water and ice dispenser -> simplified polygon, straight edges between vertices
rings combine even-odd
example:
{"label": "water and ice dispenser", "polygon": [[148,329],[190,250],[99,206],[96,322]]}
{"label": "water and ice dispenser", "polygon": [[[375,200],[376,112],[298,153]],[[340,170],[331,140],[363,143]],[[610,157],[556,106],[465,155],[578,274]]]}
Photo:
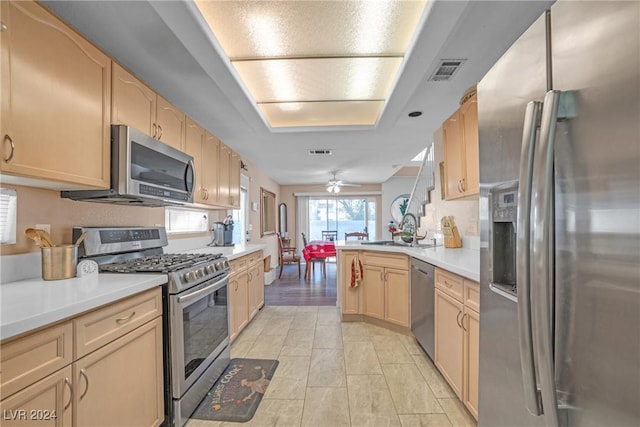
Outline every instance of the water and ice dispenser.
{"label": "water and ice dispenser", "polygon": [[490,237],[491,259],[491,286],[508,294],[504,296],[514,300],[516,296],[516,272],[517,212],[518,190],[518,180],[493,187],[489,192],[490,210]]}

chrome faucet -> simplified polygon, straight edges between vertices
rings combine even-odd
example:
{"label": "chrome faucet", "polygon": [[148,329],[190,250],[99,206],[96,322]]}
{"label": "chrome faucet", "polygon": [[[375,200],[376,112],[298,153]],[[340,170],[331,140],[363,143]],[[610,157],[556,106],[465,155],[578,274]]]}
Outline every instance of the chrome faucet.
{"label": "chrome faucet", "polygon": [[418,238],[417,234],[418,226],[418,221],[415,215],[409,212],[408,212],[403,215],[402,220],[401,220],[399,225],[399,229],[403,229],[405,222],[405,218],[409,217],[413,218],[414,224],[412,239],[410,245],[413,246],[417,245]]}

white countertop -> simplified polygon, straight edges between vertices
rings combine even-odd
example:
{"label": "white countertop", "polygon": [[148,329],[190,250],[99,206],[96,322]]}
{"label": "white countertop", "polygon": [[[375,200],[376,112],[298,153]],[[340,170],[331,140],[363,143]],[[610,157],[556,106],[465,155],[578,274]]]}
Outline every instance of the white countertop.
{"label": "white countertop", "polygon": [[464,248],[446,248],[442,246],[438,246],[434,248],[427,248],[396,246],[370,245],[355,241],[338,241],[336,244],[336,250],[361,250],[385,252],[402,253],[421,260],[469,279],[476,281],[480,281],[480,251],[476,249]]}
{"label": "white countertop", "polygon": [[4,340],[41,327],[82,313],[163,284],[167,282],[167,275],[157,274],[97,274],[86,277],[51,281],[45,281],[41,279],[30,279],[7,283],[1,283],[0,288],[0,340]]}
{"label": "white countertop", "polygon": [[184,253],[199,253],[214,254],[221,253],[230,260],[232,260],[266,248],[266,245],[262,244],[237,244],[233,246],[215,246],[211,247],[207,246],[190,250],[184,251]]}
{"label": "white countertop", "polygon": [[[61,280],[47,281],[37,278],[22,280],[0,284],[0,340],[8,339],[96,308],[160,285],[168,282],[167,274],[114,274],[102,273],[86,277]],[[258,244],[247,244],[230,247],[205,247],[184,251],[186,253],[221,253],[230,260],[264,249],[266,245]]]}

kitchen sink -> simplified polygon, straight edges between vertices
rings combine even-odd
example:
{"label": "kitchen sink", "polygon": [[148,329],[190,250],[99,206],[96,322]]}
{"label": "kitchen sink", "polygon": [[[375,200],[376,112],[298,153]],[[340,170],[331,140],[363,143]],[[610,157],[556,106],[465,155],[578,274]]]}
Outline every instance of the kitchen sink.
{"label": "kitchen sink", "polygon": [[[390,240],[379,240],[377,241],[364,241],[360,244],[364,245],[387,246],[408,247],[412,247],[411,245],[410,243],[401,242]],[[438,245],[431,243],[419,243],[413,247],[416,248],[432,248]]]}

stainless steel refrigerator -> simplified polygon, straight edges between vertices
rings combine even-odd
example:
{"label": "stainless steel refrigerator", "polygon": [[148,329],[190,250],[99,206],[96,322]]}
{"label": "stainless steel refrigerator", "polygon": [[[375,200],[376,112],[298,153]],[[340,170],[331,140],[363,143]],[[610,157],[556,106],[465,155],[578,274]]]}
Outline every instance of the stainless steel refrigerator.
{"label": "stainless steel refrigerator", "polygon": [[479,426],[640,426],[640,2],[558,1],[523,34],[478,84],[480,176],[481,276]]}

